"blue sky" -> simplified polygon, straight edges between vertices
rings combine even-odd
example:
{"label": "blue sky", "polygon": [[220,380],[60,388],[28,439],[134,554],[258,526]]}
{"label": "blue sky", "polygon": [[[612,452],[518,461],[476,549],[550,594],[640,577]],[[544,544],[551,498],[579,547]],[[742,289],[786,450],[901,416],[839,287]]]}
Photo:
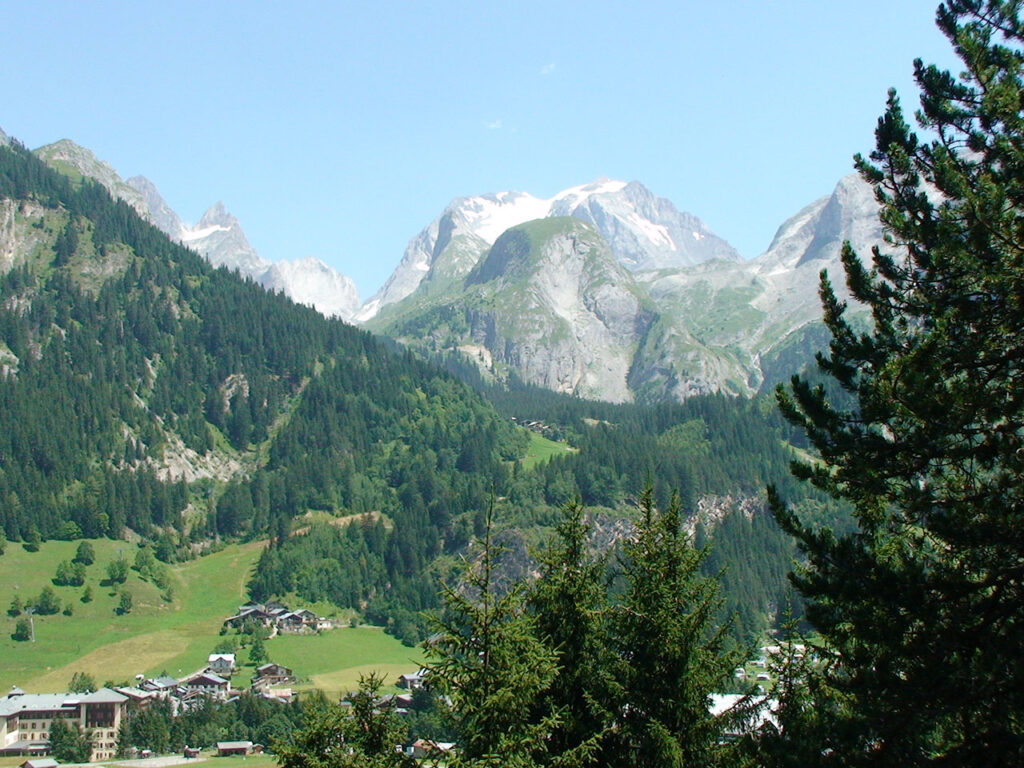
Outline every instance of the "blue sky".
{"label": "blue sky", "polygon": [[254,248],[271,261],[316,256],[354,279],[364,300],[377,290],[399,261],[406,243],[454,197],[517,189],[544,197],[599,177],[637,180],[699,218],[749,258],[763,252],[781,222],[832,188],[851,168],[852,153],[871,150],[873,128],[890,86],[898,88],[908,108],[917,105],[911,70],[914,57],[951,67],[953,56],[933,21],[936,3],[925,0],[649,2],[376,2],[37,2],[3,4],[0,128],[34,148],[66,137],[86,146],[125,176],[146,175],[185,221],[194,222],[218,199],[239,218]]}

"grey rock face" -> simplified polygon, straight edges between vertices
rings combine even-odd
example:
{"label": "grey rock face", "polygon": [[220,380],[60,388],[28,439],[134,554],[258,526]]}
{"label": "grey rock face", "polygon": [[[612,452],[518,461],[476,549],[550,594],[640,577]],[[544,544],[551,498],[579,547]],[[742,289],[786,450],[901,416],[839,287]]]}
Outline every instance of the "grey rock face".
{"label": "grey rock face", "polygon": [[162,197],[153,183],[144,176],[135,176],[126,180],[126,184],[136,190],[142,197],[152,223],[173,240],[180,242],[182,234],[185,228],[183,223],[176,213]]}
{"label": "grey rock face", "polygon": [[219,202],[210,207],[195,226],[186,225],[162,197],[153,183],[141,175],[124,182],[109,164],[96,159],[92,152],[68,140],[63,140],[37,150],[37,154],[53,167],[92,178],[100,183],[114,196],[124,200],[173,240],[193,249],[213,264],[235,270],[272,290],[282,291],[295,301],[313,306],[323,313],[350,320],[359,304],[354,285],[351,280],[315,259],[273,263],[263,259],[249,242],[239,221]]}
{"label": "grey rock face", "polygon": [[604,238],[618,262],[631,271],[636,271],[689,266],[711,259],[740,260],[739,254],[724,241],[713,234],[695,217],[678,211],[670,201],[656,197],[641,184],[601,179],[592,183],[564,190],[550,199],[541,199],[520,191],[453,199],[444,212],[411,241],[399,265],[382,288],[359,312],[359,320],[369,320],[387,306],[399,302],[415,293],[422,284],[447,284],[465,277],[499,236],[510,227],[539,218],[573,217],[592,225]]}
{"label": "grey rock face", "polygon": [[618,264],[602,237],[592,227],[570,217],[527,222],[503,233],[463,284],[460,294],[429,298],[390,325],[394,335],[409,343],[422,344],[425,340],[437,349],[458,348],[480,362],[486,373],[500,377],[512,373],[528,383],[584,397],[620,402],[633,399],[627,381],[633,354],[653,317],[649,306],[628,271]]}
{"label": "grey rock face", "polygon": [[[527,382],[586,397],[654,402],[713,392],[749,395],[776,382],[807,362],[824,339],[818,295],[819,272],[826,268],[840,292],[844,283],[839,256],[842,242],[849,239],[864,257],[883,238],[872,190],[855,175],[842,179],[831,195],[811,204],[781,226],[767,252],[748,262],[694,219],[635,183],[601,181],[564,191],[548,202],[519,193],[459,199],[412,243],[391,284],[407,293],[369,323],[376,329],[430,349],[459,348],[496,378],[513,372]],[[503,224],[528,210],[561,213],[588,225],[575,235],[577,244],[604,242],[601,281],[594,280],[594,261],[572,259],[563,218],[543,218],[506,231],[489,250],[481,243]]]}
{"label": "grey rock face", "polygon": [[728,243],[715,235],[698,219],[690,214],[681,212],[667,199],[654,196],[645,186],[634,181],[618,189],[607,189],[590,194],[580,202],[570,198],[555,201],[549,215],[569,215],[591,224],[603,235],[619,262],[632,271],[641,271],[692,266],[713,259],[740,261],[742,257]]}

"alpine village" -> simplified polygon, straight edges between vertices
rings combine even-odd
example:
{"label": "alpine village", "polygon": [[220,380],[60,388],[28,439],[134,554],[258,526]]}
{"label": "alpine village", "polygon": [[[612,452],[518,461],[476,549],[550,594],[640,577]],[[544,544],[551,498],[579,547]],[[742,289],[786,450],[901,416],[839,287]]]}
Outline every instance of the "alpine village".
{"label": "alpine village", "polygon": [[544,200],[519,192],[456,199],[414,239],[382,290],[360,303],[346,278],[317,262],[292,271],[260,259],[223,205],[186,226],[145,177],[128,178],[68,139],[33,150],[0,132],[0,581],[6,612],[0,646],[0,766],[246,764],[256,768],[697,766],[1024,766],[1024,25],[1019,0],[950,0],[936,14],[959,68],[916,63],[917,94],[890,94],[871,155],[855,157],[856,172],[782,224],[768,251],[751,260],[641,183],[596,179]]}

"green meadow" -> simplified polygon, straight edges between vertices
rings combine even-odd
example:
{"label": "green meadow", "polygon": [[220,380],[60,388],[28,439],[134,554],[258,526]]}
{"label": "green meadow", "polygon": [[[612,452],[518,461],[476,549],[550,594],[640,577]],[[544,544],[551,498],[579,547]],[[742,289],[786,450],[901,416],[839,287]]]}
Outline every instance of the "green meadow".
{"label": "green meadow", "polygon": [[553,441],[535,432],[529,431],[530,440],[526,454],[522,461],[523,469],[531,469],[547,461],[554,456],[565,454],[573,451],[572,447],[564,443]]}
{"label": "green meadow", "polygon": [[[27,552],[20,544],[9,543],[0,559],[0,612],[0,655],[0,692],[16,685],[29,692],[64,692],[74,672],[89,673],[98,683],[131,681],[138,674],[153,676],[163,673],[180,677],[202,668],[219,640],[222,622],[246,600],[245,584],[264,544],[257,542],[231,546],[196,560],[169,567],[171,596],[130,568],[127,582],[114,588],[107,581],[107,565],[118,557],[133,563],[137,546],[123,541],[91,540],[97,560],[86,569],[86,584],[77,587],[55,586],[52,580],[61,561],[73,559],[79,542],[46,541],[36,553]],[[334,629],[320,635],[280,636],[265,642],[270,659],[292,667],[301,681],[298,689],[322,686],[333,692],[348,691],[361,674],[378,669],[390,684],[401,672],[415,671],[420,662],[420,651],[405,647],[376,627]],[[15,596],[24,604],[33,601],[46,585],[52,587],[64,610],[54,615],[34,617],[35,642],[13,640],[17,618],[7,613]],[[132,611],[121,616],[117,611],[124,590],[132,594]],[[244,688],[252,669],[240,669],[235,683]],[[91,592],[92,601],[82,602],[87,586]],[[240,652],[239,661],[247,660],[247,651]]]}
{"label": "green meadow", "polygon": [[317,635],[279,635],[267,641],[266,646],[269,655],[273,661],[292,668],[299,677],[299,682],[293,687],[298,690],[318,688],[335,697],[357,689],[360,676],[375,672],[382,676],[387,687],[392,687],[402,673],[415,672],[424,662],[423,649],[406,647],[378,627],[361,626],[340,628]]}

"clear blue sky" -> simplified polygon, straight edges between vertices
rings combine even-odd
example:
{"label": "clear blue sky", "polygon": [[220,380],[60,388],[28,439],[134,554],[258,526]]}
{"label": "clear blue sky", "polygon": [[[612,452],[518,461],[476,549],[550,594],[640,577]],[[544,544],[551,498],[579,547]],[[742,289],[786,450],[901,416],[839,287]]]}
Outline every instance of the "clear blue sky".
{"label": "clear blue sky", "polygon": [[66,137],[88,147],[125,177],[141,174],[151,179],[182,218],[193,223],[218,199],[238,217],[259,254],[273,260],[316,256],[354,279],[364,300],[377,290],[399,261],[406,243],[454,197],[518,188],[543,197],[602,176],[638,181],[700,219],[749,258],[763,252],[781,221],[831,189],[851,168],[852,153],[871,150],[873,129],[890,85],[898,88],[907,107],[917,107],[911,69],[914,57],[951,66],[953,54],[933,23],[936,3],[925,0],[739,0],[612,3],[589,0],[478,2],[54,2],[4,2],[0,32],[0,127],[32,148]]}

